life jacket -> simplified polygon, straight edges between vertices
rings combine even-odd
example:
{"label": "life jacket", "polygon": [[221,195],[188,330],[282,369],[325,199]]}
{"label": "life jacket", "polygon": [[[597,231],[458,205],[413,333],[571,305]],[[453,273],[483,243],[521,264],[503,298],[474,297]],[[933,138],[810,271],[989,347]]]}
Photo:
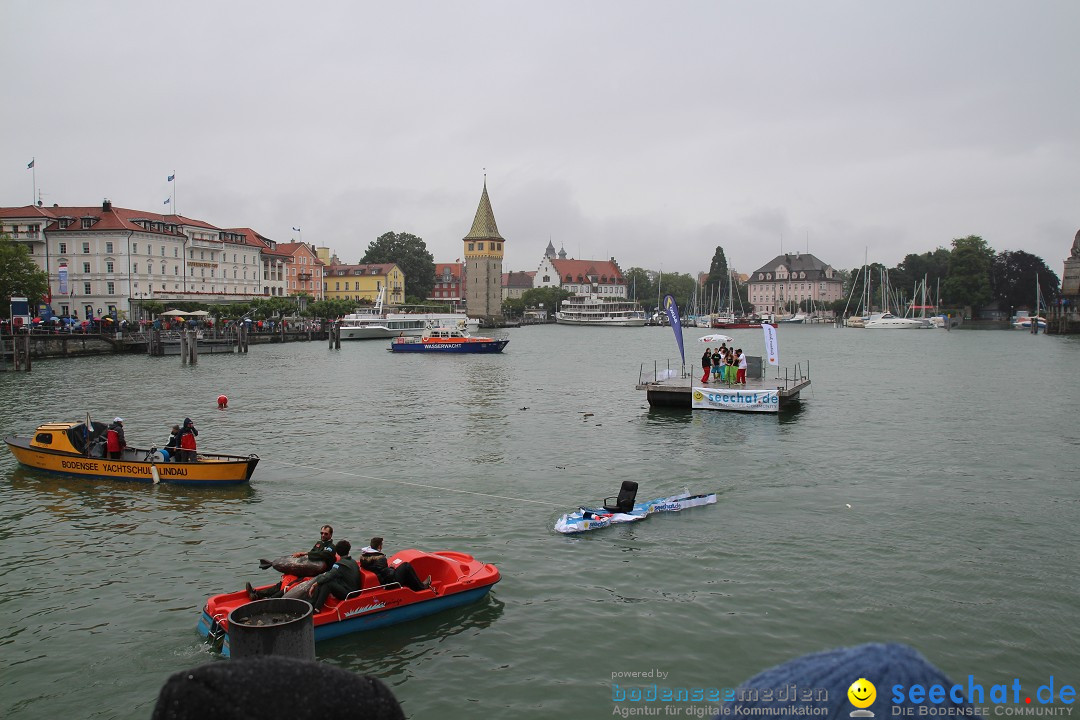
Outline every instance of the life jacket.
{"label": "life jacket", "polygon": [[180,439],[180,447],[187,450],[196,450],[196,442],[194,434],[189,431],[187,432],[183,432]]}
{"label": "life jacket", "polygon": [[120,452],[123,448],[120,442],[119,435],[116,430],[110,428],[107,432],[107,439],[106,443],[108,452]]}

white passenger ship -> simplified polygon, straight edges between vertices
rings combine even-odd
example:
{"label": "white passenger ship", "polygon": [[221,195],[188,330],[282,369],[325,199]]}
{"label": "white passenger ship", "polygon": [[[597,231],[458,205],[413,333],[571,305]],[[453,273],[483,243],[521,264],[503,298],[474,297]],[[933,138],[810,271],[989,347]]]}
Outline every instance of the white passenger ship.
{"label": "white passenger ship", "polygon": [[436,328],[454,328],[471,332],[478,331],[480,323],[478,319],[469,318],[465,313],[383,313],[383,296],[381,292],[375,305],[370,311],[346,315],[342,318],[340,326],[340,340],[385,339],[397,337],[421,337],[426,330]]}
{"label": "white passenger ship", "polygon": [[634,327],[644,326],[646,321],[645,313],[636,302],[623,299],[607,299],[594,295],[582,295],[569,298],[562,301],[560,310],[556,314],[557,324],[591,326]]}

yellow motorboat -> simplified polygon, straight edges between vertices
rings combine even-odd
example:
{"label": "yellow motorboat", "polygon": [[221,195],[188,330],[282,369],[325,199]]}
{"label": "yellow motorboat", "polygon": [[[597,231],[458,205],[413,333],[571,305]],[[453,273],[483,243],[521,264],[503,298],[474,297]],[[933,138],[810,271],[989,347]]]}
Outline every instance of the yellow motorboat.
{"label": "yellow motorboat", "polygon": [[193,461],[170,460],[167,452],[156,448],[126,447],[120,459],[104,458],[104,439],[108,429],[105,423],[91,421],[88,417],[87,422],[59,422],[42,424],[31,436],[15,435],[6,437],[5,441],[19,463],[29,468],[79,477],[144,482],[213,486],[243,483],[249,480],[259,460],[257,455],[242,456],[199,452]]}

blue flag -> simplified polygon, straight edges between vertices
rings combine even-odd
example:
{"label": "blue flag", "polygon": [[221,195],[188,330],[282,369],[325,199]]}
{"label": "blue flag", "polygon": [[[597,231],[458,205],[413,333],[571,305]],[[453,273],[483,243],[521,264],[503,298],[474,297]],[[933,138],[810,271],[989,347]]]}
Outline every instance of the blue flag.
{"label": "blue flag", "polygon": [[167,181],[170,182],[174,181],[175,177],[175,174],[172,174],[168,176]]}
{"label": "blue flag", "polygon": [[675,334],[683,365],[685,365],[685,356],[683,338],[679,310],[676,302],[672,295],[669,294],[664,297],[663,303],[664,309],[670,324]]}
{"label": "blue flag", "polygon": [[27,169],[31,169],[34,167],[35,163],[35,159],[32,159],[28,165],[27,164]]}
{"label": "blue flag", "polygon": [[171,202],[171,198],[167,198],[164,202],[163,204],[167,205]]}
{"label": "blue flag", "polygon": [[292,227],[292,230],[298,232],[300,232],[300,228],[296,227]]}

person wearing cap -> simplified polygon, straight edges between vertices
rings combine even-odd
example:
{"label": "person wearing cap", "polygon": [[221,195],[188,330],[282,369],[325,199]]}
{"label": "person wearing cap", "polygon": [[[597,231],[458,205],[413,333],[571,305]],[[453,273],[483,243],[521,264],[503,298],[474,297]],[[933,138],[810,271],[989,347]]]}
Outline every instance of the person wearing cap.
{"label": "person wearing cap", "polygon": [[187,462],[192,462],[197,459],[196,446],[196,442],[195,437],[199,434],[190,418],[186,417],[180,430],[180,446],[182,449],[180,453],[180,460]]}
{"label": "person wearing cap", "polygon": [[113,423],[108,427],[106,439],[106,447],[109,459],[122,459],[124,449],[126,448],[126,442],[123,425],[123,419],[120,417],[115,417]]}

